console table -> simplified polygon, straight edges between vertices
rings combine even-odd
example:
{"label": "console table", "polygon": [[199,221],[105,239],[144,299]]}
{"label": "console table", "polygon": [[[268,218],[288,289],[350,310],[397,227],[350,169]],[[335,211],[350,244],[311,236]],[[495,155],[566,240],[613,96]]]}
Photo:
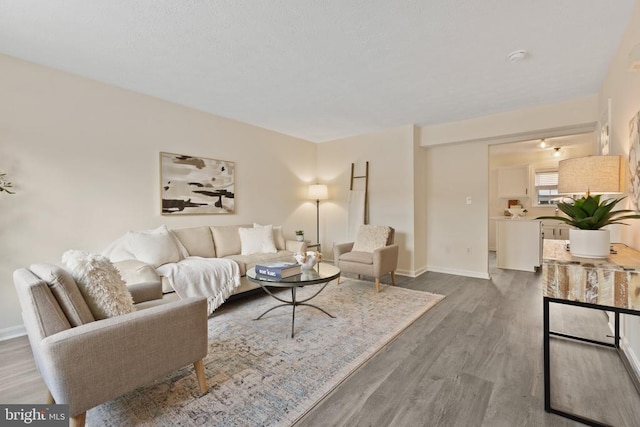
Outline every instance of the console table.
{"label": "console table", "polygon": [[[556,409],[551,406],[550,336],[555,336],[601,346],[613,347],[617,350],[630,374],[639,393],[640,385],[620,347],[620,314],[640,315],[640,252],[621,244],[612,244],[612,254],[606,259],[593,259],[573,257],[566,248],[566,240],[545,240],[543,250],[543,324],[545,411],[593,426],[602,426],[606,424],[576,414]],[[613,343],[578,337],[550,330],[549,307],[551,303],[578,306],[614,312],[614,339]]]}

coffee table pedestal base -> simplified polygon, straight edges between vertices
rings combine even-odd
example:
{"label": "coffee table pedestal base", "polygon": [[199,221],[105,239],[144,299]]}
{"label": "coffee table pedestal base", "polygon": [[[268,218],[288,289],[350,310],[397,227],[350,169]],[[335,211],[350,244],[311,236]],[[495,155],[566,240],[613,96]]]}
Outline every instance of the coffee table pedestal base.
{"label": "coffee table pedestal base", "polygon": [[262,286],[265,291],[271,296],[282,303],[269,309],[253,320],[260,320],[264,316],[273,310],[281,307],[292,306],[292,314],[291,337],[292,339],[294,336],[295,316],[296,306],[305,306],[312,307],[324,313],[331,318],[335,318],[335,317],[323,309],[315,305],[306,303],[315,297],[326,287],[329,282],[326,282],[318,291],[308,298],[298,301],[296,297],[296,293],[297,287],[291,287],[291,300],[285,300],[273,294],[266,286]]}

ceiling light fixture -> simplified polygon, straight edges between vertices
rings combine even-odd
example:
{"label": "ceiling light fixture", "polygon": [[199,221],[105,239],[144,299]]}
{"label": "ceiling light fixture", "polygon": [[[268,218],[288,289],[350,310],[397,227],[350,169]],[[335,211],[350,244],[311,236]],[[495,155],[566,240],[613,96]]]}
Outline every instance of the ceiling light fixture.
{"label": "ceiling light fixture", "polygon": [[520,49],[512,52],[507,55],[507,58],[510,63],[515,63],[520,61],[524,59],[527,55],[527,51],[525,50]]}
{"label": "ceiling light fixture", "polygon": [[556,157],[560,157],[560,151],[561,147],[554,147],[554,151],[553,156]]}
{"label": "ceiling light fixture", "polygon": [[540,141],[540,145],[539,143],[540,148],[544,148],[546,147],[546,143],[544,138],[543,137]]}

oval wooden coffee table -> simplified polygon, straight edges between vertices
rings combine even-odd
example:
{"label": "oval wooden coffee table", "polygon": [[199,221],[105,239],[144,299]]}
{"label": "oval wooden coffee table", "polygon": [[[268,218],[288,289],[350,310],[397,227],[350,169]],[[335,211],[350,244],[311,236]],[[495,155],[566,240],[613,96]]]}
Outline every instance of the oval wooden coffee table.
{"label": "oval wooden coffee table", "polygon": [[[330,264],[322,263],[318,263],[312,270],[304,271],[300,274],[282,279],[279,279],[257,275],[254,268],[249,269],[246,274],[249,280],[259,284],[266,293],[282,303],[267,310],[254,320],[258,320],[268,313],[277,308],[281,307],[292,306],[292,317],[291,338],[294,338],[295,311],[297,306],[307,306],[312,307],[326,314],[333,319],[335,317],[323,309],[315,305],[306,302],[316,297],[331,281],[340,277],[340,269]],[[313,295],[302,300],[297,300],[296,295],[297,288],[318,284],[323,284]],[[270,288],[287,288],[291,289],[291,300],[283,299],[273,294],[269,289]]]}

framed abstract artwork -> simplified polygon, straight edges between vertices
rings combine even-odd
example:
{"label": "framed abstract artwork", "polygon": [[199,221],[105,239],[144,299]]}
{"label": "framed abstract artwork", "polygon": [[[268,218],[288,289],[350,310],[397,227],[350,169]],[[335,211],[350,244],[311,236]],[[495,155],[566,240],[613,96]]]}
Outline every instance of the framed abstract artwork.
{"label": "framed abstract artwork", "polygon": [[611,127],[611,98],[609,98],[607,102],[607,106],[605,111],[601,115],[599,123],[599,134],[598,138],[599,142],[599,149],[600,155],[609,155],[610,151]]}
{"label": "framed abstract artwork", "polygon": [[161,211],[163,215],[197,214],[235,214],[235,162],[162,152],[160,152],[161,201]]}
{"label": "framed abstract artwork", "polygon": [[640,210],[640,111],[638,111],[632,118],[629,123],[629,150],[628,167],[630,183],[629,194],[630,192],[630,199],[633,205],[633,209]]}

